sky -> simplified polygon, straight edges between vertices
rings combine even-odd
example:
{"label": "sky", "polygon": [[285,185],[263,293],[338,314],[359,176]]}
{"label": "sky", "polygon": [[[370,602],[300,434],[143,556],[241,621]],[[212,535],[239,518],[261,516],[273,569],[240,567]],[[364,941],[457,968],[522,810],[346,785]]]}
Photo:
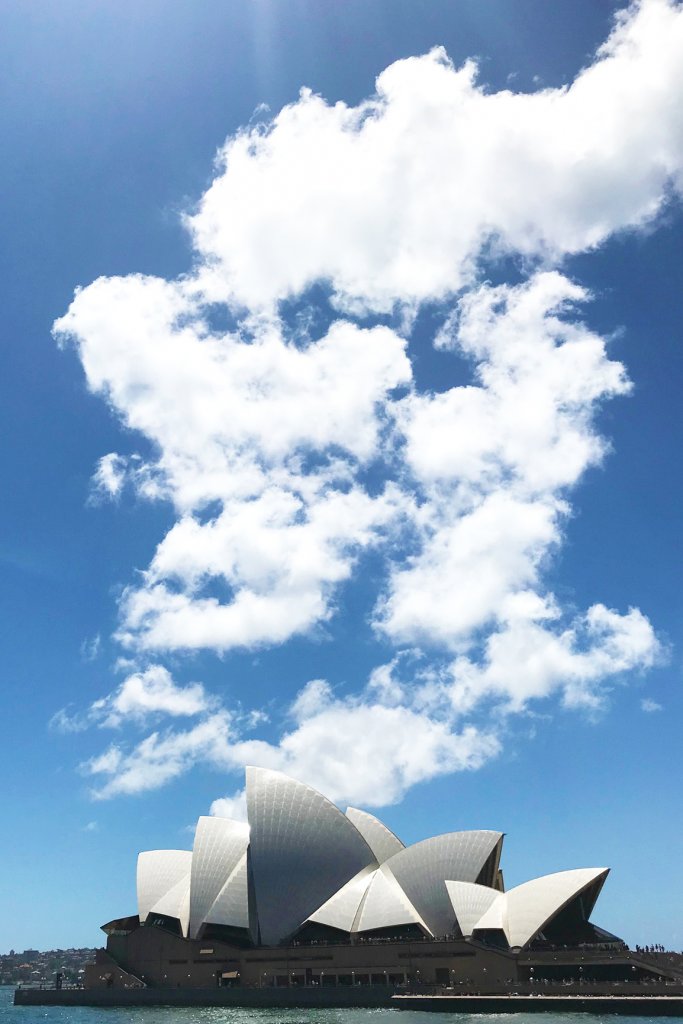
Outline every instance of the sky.
{"label": "sky", "polygon": [[541,0],[440,0],[180,2],[9,3],[0,15],[3,349],[0,536],[3,670],[2,762],[6,839],[0,855],[0,951],[101,944],[100,923],[135,911],[135,857],[141,849],[189,848],[199,814],[244,817],[243,765],[274,767],[317,787],[335,802],[373,810],[406,842],[465,827],[503,830],[506,886],[567,867],[612,867],[593,920],[629,941],[683,948],[680,742],[683,603],[680,588],[683,170],[683,8],[670,1],[546,3]]}

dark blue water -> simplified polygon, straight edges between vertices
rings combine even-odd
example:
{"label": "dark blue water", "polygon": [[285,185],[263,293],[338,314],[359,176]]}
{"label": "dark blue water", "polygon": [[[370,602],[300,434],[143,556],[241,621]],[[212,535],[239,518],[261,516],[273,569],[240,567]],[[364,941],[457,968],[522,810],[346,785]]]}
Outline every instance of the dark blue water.
{"label": "dark blue water", "polygon": [[[16,1007],[12,1005],[13,989],[0,987],[0,1024],[104,1024],[457,1024],[559,1024],[614,1024],[624,1018],[578,1014],[502,1014],[496,1015],[442,1014],[384,1009],[309,1009],[197,1008],[112,1008],[62,1007]],[[665,1024],[678,1018],[627,1017],[628,1024]]]}

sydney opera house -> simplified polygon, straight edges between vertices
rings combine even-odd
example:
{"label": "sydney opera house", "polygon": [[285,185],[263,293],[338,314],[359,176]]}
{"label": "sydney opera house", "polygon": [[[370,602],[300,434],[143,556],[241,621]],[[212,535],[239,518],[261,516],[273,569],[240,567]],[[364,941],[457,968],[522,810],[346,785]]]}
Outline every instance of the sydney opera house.
{"label": "sydney opera house", "polygon": [[503,989],[522,979],[590,977],[617,978],[636,969],[623,942],[589,920],[609,870],[603,867],[582,868],[545,875],[505,891],[500,863],[504,836],[501,832],[484,830],[450,832],[406,846],[384,824],[368,812],[349,807],[345,813],[314,789],[273,770],[251,767],[246,770],[248,824],[218,817],[199,817],[192,851],[164,850],[140,853],[137,868],[137,914],[104,924],[108,947],[88,970],[87,985],[202,987],[218,985],[237,986],[437,985]]}

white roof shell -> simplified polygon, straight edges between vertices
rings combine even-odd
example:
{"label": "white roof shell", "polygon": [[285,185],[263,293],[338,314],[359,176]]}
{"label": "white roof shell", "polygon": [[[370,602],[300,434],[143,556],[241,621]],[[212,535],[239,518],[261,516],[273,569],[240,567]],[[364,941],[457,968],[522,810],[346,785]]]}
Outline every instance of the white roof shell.
{"label": "white roof shell", "polygon": [[192,861],[192,853],[188,851],[170,850],[140,852],[137,863],[137,898],[139,919],[143,924],[151,910],[165,895],[190,873]]}
{"label": "white roof shell", "polygon": [[483,830],[448,833],[428,839],[408,847],[387,860],[385,867],[393,874],[410,902],[434,936],[439,937],[452,932],[455,916],[445,883],[446,879],[475,882],[488,858],[503,837],[501,832]]}
{"label": "white roof shell", "polygon": [[368,812],[356,808],[348,807],[345,815],[350,819],[366,841],[379,865],[387,860],[396,853],[405,848],[404,844],[395,836],[393,832],[377,818]]}
{"label": "white roof shell", "polygon": [[248,872],[248,855],[246,851],[229,876],[205,917],[206,923],[230,926],[236,928],[249,929]]}
{"label": "white roof shell", "polygon": [[348,882],[308,919],[311,921],[351,933],[354,928],[354,924],[362,901],[375,875],[377,868],[374,864],[363,869]]}
{"label": "white roof shell", "polygon": [[250,849],[261,941],[264,945],[275,945],[289,935],[362,868],[375,863],[371,850],[352,822],[330,801],[311,787],[290,778],[279,772],[263,768],[247,767],[247,806],[251,832]]}
{"label": "white roof shell", "polygon": [[218,817],[202,816],[197,823],[192,858],[189,933],[191,938],[196,938],[200,927],[206,920],[209,912],[228,879],[246,853],[249,840],[249,828],[246,823]]}
{"label": "white roof shell", "polygon": [[386,867],[382,866],[375,872],[359,910],[354,926],[354,931],[361,932],[401,925],[414,924],[420,925],[429,933],[429,929],[392,874]]}
{"label": "white roof shell", "polygon": [[469,937],[484,913],[497,901],[502,897],[501,893],[489,887],[469,882],[447,880],[445,884],[454,910],[459,927],[463,936]]}
{"label": "white roof shell", "polygon": [[157,914],[179,919],[183,936],[187,936],[189,923],[190,901],[190,871],[182,879],[163,896],[150,910],[151,915]]}
{"label": "white roof shell", "polygon": [[570,870],[547,875],[534,879],[512,889],[506,895],[508,940],[511,947],[523,947],[567,904],[595,882],[601,879],[600,888],[610,869],[602,868]]}
{"label": "white roof shell", "polygon": [[151,851],[139,854],[137,873],[138,911],[142,924],[152,914],[179,919],[183,934],[195,938],[206,923],[251,930],[263,945],[276,945],[308,920],[354,934],[414,923],[436,937],[452,932],[455,921],[465,937],[490,929],[502,930],[512,948],[523,948],[568,904],[583,895],[583,912],[587,919],[608,873],[608,868],[577,869],[539,877],[504,893],[475,882],[503,839],[499,832],[481,830],[443,834],[406,848],[375,816],[351,807],[346,816],[331,802],[315,790],[274,770],[247,768],[247,802],[250,825],[215,817],[199,818],[193,852],[174,850]]}
{"label": "white roof shell", "polygon": [[[503,929],[510,947],[524,947],[566,906],[584,891],[594,885],[594,892],[591,906],[587,908],[587,918],[609,871],[606,867],[570,870],[539,877],[498,895],[469,932],[494,929]],[[460,896],[451,882],[447,886],[457,915]]]}

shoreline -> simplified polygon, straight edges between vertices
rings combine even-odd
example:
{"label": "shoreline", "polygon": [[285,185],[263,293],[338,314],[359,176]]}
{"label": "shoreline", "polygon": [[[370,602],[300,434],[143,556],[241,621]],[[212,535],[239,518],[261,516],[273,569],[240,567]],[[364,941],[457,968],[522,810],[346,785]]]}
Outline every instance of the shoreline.
{"label": "shoreline", "polygon": [[572,1012],[645,1016],[683,1016],[683,995],[400,995],[396,995],[392,987],[376,986],[358,986],[354,988],[329,990],[314,988],[267,988],[251,989],[229,988],[193,989],[171,988],[109,989],[64,989],[60,990],[15,989],[14,1006],[80,1006],[103,1007],[153,1006],[202,1007],[220,1006],[286,1008],[326,1007],[387,1008],[433,1012],[454,1012],[476,1014],[532,1012]]}

